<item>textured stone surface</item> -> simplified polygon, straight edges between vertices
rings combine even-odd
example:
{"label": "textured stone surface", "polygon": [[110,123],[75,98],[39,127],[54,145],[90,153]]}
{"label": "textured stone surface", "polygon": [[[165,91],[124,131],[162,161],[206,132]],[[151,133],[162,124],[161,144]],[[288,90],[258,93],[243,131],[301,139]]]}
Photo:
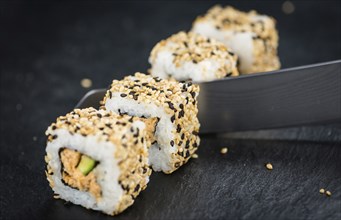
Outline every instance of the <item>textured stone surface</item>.
{"label": "textured stone surface", "polygon": [[[1,78],[0,83],[0,136],[1,173],[0,190],[0,219],[78,219],[111,218],[53,198],[44,174],[45,129],[58,116],[70,111],[84,94],[89,90],[81,87],[80,82],[83,78],[91,78],[94,88],[106,87],[112,80],[137,71],[145,71],[148,67],[147,59],[152,48],[159,40],[181,30],[188,30],[196,16],[205,12],[214,2],[160,3],[113,4],[109,2],[85,3],[69,2],[49,4],[42,1],[30,4],[12,1],[1,2],[0,49]],[[204,136],[198,153],[200,157],[191,161],[172,175],[153,174],[149,186],[138,198],[136,204],[114,219],[275,219],[341,219],[341,162],[340,125],[330,127],[300,128],[239,134],[229,134],[228,138]],[[274,16],[277,20],[280,37],[279,55],[284,67],[289,67],[331,60],[340,59],[341,50],[340,17],[340,3],[335,1],[321,2],[294,2],[296,7],[293,14],[287,15],[282,12],[282,2],[238,2],[230,3],[241,10],[255,9]],[[320,187],[332,191],[332,197],[327,197],[319,193]],[[229,147],[229,152],[224,155],[220,154],[221,147]],[[269,162],[274,166],[272,171],[267,170],[264,165]]]}

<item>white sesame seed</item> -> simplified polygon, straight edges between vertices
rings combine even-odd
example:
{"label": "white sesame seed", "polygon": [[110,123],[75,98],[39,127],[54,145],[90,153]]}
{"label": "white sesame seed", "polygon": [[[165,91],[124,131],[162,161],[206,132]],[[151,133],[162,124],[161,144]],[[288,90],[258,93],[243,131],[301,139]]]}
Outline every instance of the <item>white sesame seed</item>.
{"label": "white sesame seed", "polygon": [[332,195],[330,191],[326,191],[325,194],[329,197]]}
{"label": "white sesame seed", "polygon": [[83,79],[82,79],[80,83],[83,88],[90,88],[92,85],[92,81],[90,79],[86,78],[85,78]]}
{"label": "white sesame seed", "polygon": [[197,154],[193,154],[192,157],[193,158],[195,159],[199,157],[198,156]]}
{"label": "white sesame seed", "polygon": [[222,148],[220,152],[222,153],[220,154],[226,154],[228,152],[228,148],[224,147],[226,148]]}
{"label": "white sesame seed", "polygon": [[266,167],[268,170],[272,170],[273,169],[273,165],[270,163],[268,163],[267,162]]}
{"label": "white sesame seed", "polygon": [[292,14],[295,10],[295,5],[290,1],[285,1],[282,5],[282,11],[286,14]]}
{"label": "white sesame seed", "polygon": [[322,188],[318,191],[322,194],[326,193],[325,192],[325,189]]}

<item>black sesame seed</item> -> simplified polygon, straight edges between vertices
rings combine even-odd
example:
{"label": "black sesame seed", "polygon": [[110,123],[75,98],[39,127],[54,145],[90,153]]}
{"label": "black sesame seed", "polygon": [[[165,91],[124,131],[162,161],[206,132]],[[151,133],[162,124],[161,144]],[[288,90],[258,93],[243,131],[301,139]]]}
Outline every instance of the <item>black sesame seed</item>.
{"label": "black sesame seed", "polygon": [[174,106],[173,103],[169,102],[168,101],[169,108],[173,110],[174,110]]}
{"label": "black sesame seed", "polygon": [[137,145],[138,144],[138,140],[137,139],[134,143],[134,145]]}
{"label": "black sesame seed", "polygon": [[162,80],[158,77],[154,77],[155,82],[160,82]]}
{"label": "black sesame seed", "polygon": [[187,151],[186,152],[185,158],[188,158],[190,155],[190,153],[191,152]]}
{"label": "black sesame seed", "polygon": [[225,77],[228,77],[232,75],[232,72],[230,72],[226,74]]}
{"label": "black sesame seed", "polygon": [[142,86],[144,86],[148,85],[148,83],[142,83]]}
{"label": "black sesame seed", "polygon": [[144,138],[142,136],[141,141],[141,143],[144,143]]}
{"label": "black sesame seed", "polygon": [[188,82],[187,84],[188,86],[192,86],[192,82]]}
{"label": "black sesame seed", "polygon": [[52,127],[52,130],[55,130],[56,128],[56,126],[54,124]]}
{"label": "black sesame seed", "polygon": [[123,93],[119,96],[124,97],[128,96],[127,95]]}
{"label": "black sesame seed", "polygon": [[175,116],[174,114],[171,118],[171,119],[172,124],[175,120]]}
{"label": "black sesame seed", "polygon": [[199,63],[195,60],[193,60],[191,61],[195,64]]}
{"label": "black sesame seed", "polygon": [[236,55],[232,52],[228,51],[228,53],[232,56]]}
{"label": "black sesame seed", "polygon": [[191,95],[194,99],[196,94],[195,92],[190,92]]}
{"label": "black sesame seed", "polygon": [[180,162],[176,162],[178,163],[175,163],[175,168],[178,168],[180,166]]}
{"label": "black sesame seed", "polygon": [[56,139],[58,136],[57,135],[53,135],[52,138],[52,139]]}
{"label": "black sesame seed", "polygon": [[170,143],[170,144],[173,148],[174,145],[174,142],[175,141],[171,140]]}
{"label": "black sesame seed", "polygon": [[131,91],[130,90],[129,95],[133,95],[137,92],[134,91]]}
{"label": "black sesame seed", "polygon": [[181,110],[178,115],[179,119],[180,118],[184,116],[184,112],[185,111]]}
{"label": "black sesame seed", "polygon": [[196,148],[198,147],[198,144],[195,142],[194,141],[193,147]]}
{"label": "black sesame seed", "polygon": [[180,133],[181,131],[181,127],[179,123],[177,126],[177,133]]}
{"label": "black sesame seed", "polygon": [[109,91],[109,98],[112,98],[112,93],[113,92]]}
{"label": "black sesame seed", "polygon": [[181,146],[183,142],[184,141],[179,141],[178,146]]}
{"label": "black sesame seed", "polygon": [[142,169],[144,170],[142,171],[144,175],[147,171],[147,168],[143,167]]}
{"label": "black sesame seed", "polygon": [[187,139],[185,146],[186,149],[190,148],[189,147],[189,145],[190,141],[188,140]]}
{"label": "black sesame seed", "polygon": [[138,100],[138,95],[133,95],[133,99],[136,100]]}
{"label": "black sesame seed", "polygon": [[139,128],[137,128],[137,130],[136,134],[132,135],[135,137],[138,137],[139,135]]}
{"label": "black sesame seed", "polygon": [[185,136],[184,132],[183,134],[182,132],[181,139],[183,140]]}
{"label": "black sesame seed", "polygon": [[140,189],[140,185],[138,184],[137,184],[134,190],[134,192],[136,192]]}
{"label": "black sesame seed", "polygon": [[193,135],[197,135],[200,134],[196,131],[193,131],[192,133]]}
{"label": "black sesame seed", "polygon": [[178,152],[179,155],[183,157],[183,150],[182,152]]}
{"label": "black sesame seed", "polygon": [[182,109],[185,107],[183,106],[185,105],[181,104],[178,106]]}
{"label": "black sesame seed", "polygon": [[184,42],[184,46],[187,47],[188,47],[188,46],[187,42]]}

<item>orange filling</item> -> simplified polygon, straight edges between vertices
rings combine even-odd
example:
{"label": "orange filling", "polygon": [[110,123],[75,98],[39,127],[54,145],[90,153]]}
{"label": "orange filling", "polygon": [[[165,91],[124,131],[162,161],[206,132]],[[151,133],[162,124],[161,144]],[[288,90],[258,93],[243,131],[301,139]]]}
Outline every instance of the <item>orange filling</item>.
{"label": "orange filling", "polygon": [[61,172],[62,176],[62,180],[68,185],[79,190],[89,192],[97,199],[101,197],[101,188],[96,181],[96,177],[93,170],[86,175],[83,174],[77,167],[81,159],[82,154],[74,150],[65,148],[60,151],[60,157],[62,165],[62,169]]}

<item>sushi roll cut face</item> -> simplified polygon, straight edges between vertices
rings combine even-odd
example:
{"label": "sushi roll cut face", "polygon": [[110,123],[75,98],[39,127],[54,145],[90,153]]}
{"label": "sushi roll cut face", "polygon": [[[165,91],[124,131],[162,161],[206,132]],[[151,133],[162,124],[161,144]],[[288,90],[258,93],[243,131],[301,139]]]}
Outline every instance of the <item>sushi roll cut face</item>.
{"label": "sushi roll cut face", "polygon": [[76,109],[65,116],[59,117],[56,122],[51,124],[46,132],[47,138],[47,143],[45,160],[47,164],[47,168],[46,175],[52,189],[57,197],[85,207],[89,209],[98,210],[110,215],[114,215],[121,212],[132,204],[139,193],[146,188],[151,170],[149,167],[147,145],[151,145],[153,135],[157,121],[157,118],[145,119],[145,123],[136,117],[122,116],[101,110],[97,110],[93,108],[86,109]]}
{"label": "sushi roll cut face", "polygon": [[135,75],[126,77],[122,80],[114,80],[110,88],[107,92],[102,103],[105,109],[113,111],[120,114],[126,114],[141,117],[158,117],[159,121],[156,128],[155,137],[156,140],[149,149],[149,161],[154,171],[162,171],[166,173],[171,173],[187,162],[197,149],[200,141],[198,134],[200,125],[197,116],[198,111],[197,106],[197,98],[199,91],[199,86],[191,83],[181,83],[174,80],[163,80],[157,77],[153,77],[140,73],[136,73]]}
{"label": "sushi roll cut face", "polygon": [[225,45],[213,39],[207,38],[198,34],[190,32],[188,33],[184,32],[180,32],[160,42],[152,49],[149,59],[149,63],[151,64],[151,70],[150,68],[151,75],[165,79],[169,78],[173,78],[179,81],[188,80],[195,82],[209,81],[222,78],[229,76],[238,76],[237,63],[237,56]]}
{"label": "sushi roll cut face", "polygon": [[271,17],[259,14],[255,11],[245,12],[240,11],[228,6],[224,8],[220,6],[214,6],[203,16],[199,16],[193,23],[192,31],[205,36],[210,37],[222,42],[233,50],[238,56],[240,63],[238,67],[240,73],[251,73],[275,70],[280,68],[280,63],[277,56],[278,36],[275,25],[276,21]]}

